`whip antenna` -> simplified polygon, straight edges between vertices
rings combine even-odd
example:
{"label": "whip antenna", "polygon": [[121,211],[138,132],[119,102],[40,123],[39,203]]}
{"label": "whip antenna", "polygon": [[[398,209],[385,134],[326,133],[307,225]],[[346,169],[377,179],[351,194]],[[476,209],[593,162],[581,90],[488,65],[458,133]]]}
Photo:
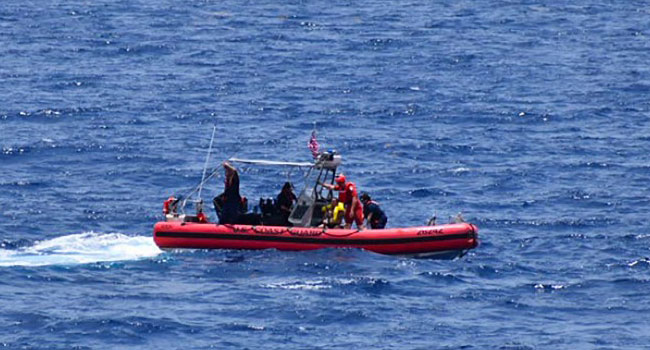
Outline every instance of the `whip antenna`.
{"label": "whip antenna", "polygon": [[201,198],[201,194],[202,188],[205,178],[205,176],[207,169],[211,153],[214,138],[216,130],[216,125],[214,125],[212,135],[210,142],[209,147],[204,166],[201,182],[199,186],[198,195],[199,200]]}

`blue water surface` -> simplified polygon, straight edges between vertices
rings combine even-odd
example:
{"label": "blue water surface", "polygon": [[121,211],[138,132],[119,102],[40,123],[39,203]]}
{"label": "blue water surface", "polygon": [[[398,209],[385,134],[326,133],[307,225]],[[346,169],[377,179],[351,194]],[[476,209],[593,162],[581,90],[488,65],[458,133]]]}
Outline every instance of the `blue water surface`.
{"label": "blue water surface", "polygon": [[[650,6],[647,1],[357,1],[85,1],[0,1],[0,279],[0,346],[11,349],[650,349],[650,227],[646,221],[650,215]],[[315,124],[321,146],[342,152],[346,176],[381,203],[392,227],[424,224],[433,213],[443,222],[459,213],[480,228],[481,245],[461,259],[449,261],[408,259],[346,249],[305,252],[253,251],[158,251],[151,238],[164,198],[190,189],[200,181],[213,126],[216,130],[210,170],[229,157],[310,161],[307,141]],[[275,196],[287,178],[300,184],[300,170],[241,166],[242,193],[252,199]],[[207,200],[223,190],[221,177],[202,190]]]}

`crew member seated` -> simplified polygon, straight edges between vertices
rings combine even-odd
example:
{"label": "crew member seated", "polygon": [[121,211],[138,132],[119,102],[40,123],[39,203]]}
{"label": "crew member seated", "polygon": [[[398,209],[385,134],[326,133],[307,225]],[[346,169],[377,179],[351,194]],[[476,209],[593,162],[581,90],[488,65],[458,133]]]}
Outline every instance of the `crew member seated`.
{"label": "crew member seated", "polygon": [[285,182],[281,191],[276,200],[277,209],[282,219],[281,224],[283,226],[290,226],[289,219],[292,209],[293,205],[297,199],[296,195],[293,192],[292,186],[290,182]]}
{"label": "crew member seated", "polygon": [[323,222],[322,226],[330,228],[342,228],[342,220],[345,212],[345,208],[343,202],[339,202],[337,198],[333,198],[330,204],[322,207],[323,215]]}

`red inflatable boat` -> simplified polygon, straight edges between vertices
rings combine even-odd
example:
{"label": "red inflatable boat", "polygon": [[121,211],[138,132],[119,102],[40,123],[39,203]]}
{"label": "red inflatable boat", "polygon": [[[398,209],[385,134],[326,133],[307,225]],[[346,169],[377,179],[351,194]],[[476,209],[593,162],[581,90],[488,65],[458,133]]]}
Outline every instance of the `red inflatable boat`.
{"label": "red inflatable boat", "polygon": [[459,257],[478,245],[477,227],[469,223],[461,222],[451,224],[435,225],[428,226],[361,230],[323,227],[323,207],[329,203],[333,195],[331,190],[324,186],[324,182],[333,183],[337,168],[341,163],[340,154],[325,152],[320,154],[315,163],[297,163],[233,159],[229,161],[251,164],[278,165],[310,168],[305,176],[306,185],[295,202],[288,220],[292,226],[277,226],[264,215],[246,214],[259,220],[255,223],[224,225],[209,222],[203,210],[203,200],[194,200],[197,215],[185,214],[185,206],[194,193],[199,192],[202,186],[215,172],[203,180],[200,185],[183,200],[171,198],[164,205],[165,220],[154,225],[154,241],[162,249],[188,248],[195,249],[270,249],[300,251],[327,248],[359,248],[382,254],[422,257],[447,258]]}
{"label": "red inflatable boat", "polygon": [[461,256],[468,250],[477,246],[477,228],[470,223],[449,224],[445,225],[358,231],[349,229],[335,229],[292,227],[235,225],[223,225],[204,223],[177,222],[158,222],[154,228],[154,241],[161,248],[230,249],[271,249],[299,251],[326,248],[360,248],[382,254],[399,255],[453,257]]}

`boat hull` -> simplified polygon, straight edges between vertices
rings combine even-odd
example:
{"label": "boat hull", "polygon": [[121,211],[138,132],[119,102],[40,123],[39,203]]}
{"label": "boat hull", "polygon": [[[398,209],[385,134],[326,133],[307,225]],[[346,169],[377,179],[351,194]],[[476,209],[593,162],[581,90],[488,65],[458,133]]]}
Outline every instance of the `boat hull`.
{"label": "boat hull", "polygon": [[262,226],[236,225],[222,225],[210,223],[168,222],[157,222],[154,227],[154,241],[159,248],[166,249],[188,248],[193,249],[272,249],[292,251],[312,250],[327,248],[359,248],[378,253],[393,255],[422,256],[453,258],[478,245],[477,226],[467,223],[375,230],[329,229],[317,228]]}

